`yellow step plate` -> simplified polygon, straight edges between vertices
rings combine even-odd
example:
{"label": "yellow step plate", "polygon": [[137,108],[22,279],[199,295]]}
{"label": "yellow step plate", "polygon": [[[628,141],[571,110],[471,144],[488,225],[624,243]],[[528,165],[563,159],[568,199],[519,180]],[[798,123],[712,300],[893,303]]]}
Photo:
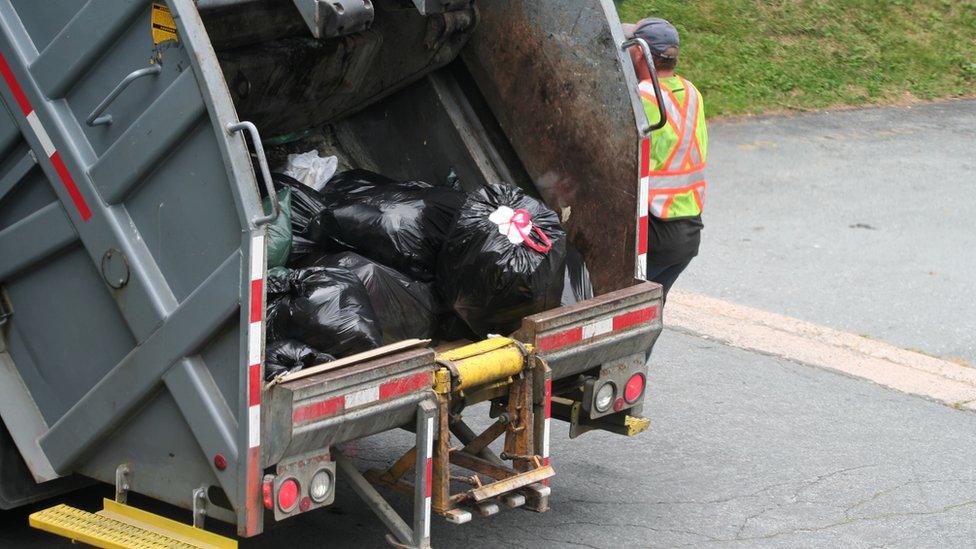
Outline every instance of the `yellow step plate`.
{"label": "yellow step plate", "polygon": [[96,547],[108,549],[173,549],[237,549],[237,541],[204,530],[106,499],[103,510],[98,513],[91,513],[62,504],[31,514],[28,521],[32,527]]}

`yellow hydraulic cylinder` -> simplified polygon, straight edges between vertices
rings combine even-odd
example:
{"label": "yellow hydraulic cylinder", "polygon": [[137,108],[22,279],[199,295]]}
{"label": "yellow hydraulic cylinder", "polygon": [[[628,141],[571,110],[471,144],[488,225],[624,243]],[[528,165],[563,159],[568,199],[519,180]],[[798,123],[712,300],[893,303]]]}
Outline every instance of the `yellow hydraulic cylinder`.
{"label": "yellow hydraulic cylinder", "polygon": [[449,351],[438,355],[438,359],[451,362],[455,368],[459,379],[456,389],[464,390],[485,385],[497,381],[503,380],[518,374],[526,365],[526,357],[523,350],[516,342],[508,338],[498,337],[489,339]]}

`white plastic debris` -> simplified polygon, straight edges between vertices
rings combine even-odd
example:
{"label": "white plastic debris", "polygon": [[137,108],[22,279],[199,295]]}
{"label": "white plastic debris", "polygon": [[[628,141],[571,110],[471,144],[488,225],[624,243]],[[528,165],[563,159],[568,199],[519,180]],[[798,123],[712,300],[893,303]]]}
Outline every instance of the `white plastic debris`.
{"label": "white plastic debris", "polygon": [[533,227],[529,213],[524,210],[514,210],[507,206],[501,206],[489,216],[489,220],[498,225],[499,232],[507,237],[512,244],[522,244]]}
{"label": "white plastic debris", "polygon": [[312,150],[304,153],[288,155],[284,173],[289,176],[320,192],[336,173],[338,166],[338,158],[333,156],[320,157],[317,150]]}

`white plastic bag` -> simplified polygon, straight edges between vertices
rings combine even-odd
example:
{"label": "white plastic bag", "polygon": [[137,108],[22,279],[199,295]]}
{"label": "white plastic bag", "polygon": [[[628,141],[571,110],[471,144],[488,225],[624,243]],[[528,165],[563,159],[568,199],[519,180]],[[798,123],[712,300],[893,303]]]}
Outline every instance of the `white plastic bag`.
{"label": "white plastic bag", "polygon": [[318,191],[322,190],[330,179],[334,176],[338,166],[338,160],[336,156],[319,157],[318,151],[312,150],[304,153],[288,155],[284,173],[289,176]]}

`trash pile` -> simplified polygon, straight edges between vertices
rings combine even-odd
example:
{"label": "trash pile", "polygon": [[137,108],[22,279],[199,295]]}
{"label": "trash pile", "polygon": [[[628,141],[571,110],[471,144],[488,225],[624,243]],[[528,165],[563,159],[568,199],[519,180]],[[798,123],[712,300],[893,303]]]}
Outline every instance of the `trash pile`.
{"label": "trash pile", "polygon": [[[283,173],[273,174],[282,213],[268,229],[268,247],[266,379],[409,338],[472,339],[514,332],[525,316],[559,306],[563,295],[567,250],[566,235],[555,213],[516,187],[491,183],[472,193],[463,192],[454,177],[448,185],[434,185],[420,181],[397,181],[373,172],[358,169],[338,173],[322,182],[318,171],[301,181]],[[315,159],[300,158],[306,164],[315,164]]]}

